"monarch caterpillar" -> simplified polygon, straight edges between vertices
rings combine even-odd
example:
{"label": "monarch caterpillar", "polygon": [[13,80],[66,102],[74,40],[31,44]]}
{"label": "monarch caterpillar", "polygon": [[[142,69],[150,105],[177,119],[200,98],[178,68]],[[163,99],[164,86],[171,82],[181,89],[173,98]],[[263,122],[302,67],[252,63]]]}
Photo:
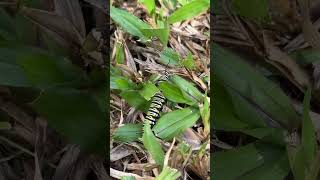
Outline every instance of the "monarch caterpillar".
{"label": "monarch caterpillar", "polygon": [[[150,122],[153,127],[156,123],[156,121],[160,116],[160,111],[162,110],[163,106],[166,101],[166,99],[161,92],[157,92],[152,98],[152,100],[149,108],[147,112],[147,114],[145,118],[146,119]],[[156,86],[159,86],[160,83],[168,80],[169,78],[169,76],[167,72],[165,70],[165,74],[160,77],[156,82]]]}

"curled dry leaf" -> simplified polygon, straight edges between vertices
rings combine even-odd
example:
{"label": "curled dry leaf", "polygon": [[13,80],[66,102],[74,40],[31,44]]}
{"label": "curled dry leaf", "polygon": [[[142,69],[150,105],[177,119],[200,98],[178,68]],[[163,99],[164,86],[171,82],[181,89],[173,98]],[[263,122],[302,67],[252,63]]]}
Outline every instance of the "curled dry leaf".
{"label": "curled dry leaf", "polygon": [[289,55],[282,51],[279,47],[275,46],[270,38],[266,35],[264,37],[265,45],[267,56],[267,61],[273,65],[277,68],[293,83],[299,88],[302,90],[304,87],[308,87],[311,84],[308,76],[305,70],[300,67]]}
{"label": "curled dry leaf", "polygon": [[83,42],[83,38],[76,28],[75,27],[70,21],[63,17],[58,15],[55,13],[38,9],[23,7],[21,10],[22,14],[28,18],[37,25],[41,28],[47,30],[45,31],[50,31],[57,36],[59,36],[68,42],[71,42],[76,45],[81,46]]}
{"label": "curled dry leaf", "polygon": [[59,15],[66,18],[67,19],[73,24],[78,31],[82,37],[85,37],[86,33],[85,25],[81,8],[79,1],[80,0],[67,0],[69,1],[61,0],[56,0],[54,1],[55,5],[55,12]]}

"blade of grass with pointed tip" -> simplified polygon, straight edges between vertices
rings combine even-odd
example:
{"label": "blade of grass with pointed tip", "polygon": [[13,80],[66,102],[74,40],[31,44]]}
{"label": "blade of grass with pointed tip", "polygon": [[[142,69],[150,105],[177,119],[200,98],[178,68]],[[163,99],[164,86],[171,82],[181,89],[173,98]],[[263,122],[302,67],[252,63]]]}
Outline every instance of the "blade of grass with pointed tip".
{"label": "blade of grass with pointed tip", "polygon": [[315,157],[317,149],[317,145],[316,134],[315,129],[309,115],[310,106],[311,94],[311,90],[309,87],[306,93],[305,92],[305,97],[303,103],[303,114],[302,133],[302,138],[301,136],[302,145],[306,162],[310,166],[312,162]]}
{"label": "blade of grass with pointed tip", "polygon": [[176,110],[168,113],[162,116],[157,122],[157,123],[153,128],[154,133],[159,137],[165,140],[169,140],[176,136],[181,134],[182,133],[188,128],[195,124],[198,119],[199,119],[200,115],[199,111],[198,109],[190,108],[183,108],[185,109]]}
{"label": "blade of grass with pointed tip", "polygon": [[106,115],[100,108],[98,103],[91,94],[74,89],[66,88],[54,88],[52,89],[48,89],[42,92],[40,96],[31,105],[39,114],[48,120],[49,126],[53,128],[73,143],[79,144],[83,150],[105,154],[107,150],[107,140],[106,131],[107,125],[105,120],[107,119]]}
{"label": "blade of grass with pointed tip", "polygon": [[194,105],[196,103],[195,101],[193,102],[186,98],[185,97],[181,91],[178,87],[170,83],[166,82],[161,82],[163,83],[160,83],[158,88],[162,91],[163,95],[169,100],[173,102],[180,103],[182,103],[190,105]]}
{"label": "blade of grass with pointed tip", "polygon": [[150,29],[151,27],[135,16],[124,10],[119,9],[114,7],[111,7],[110,10],[110,15],[113,20],[122,27],[125,31],[134,36],[140,37],[140,38],[145,40],[147,38],[141,30],[144,29]]}
{"label": "blade of grass with pointed tip", "polygon": [[129,142],[136,141],[140,138],[142,137],[143,124],[139,123],[141,124],[126,124],[118,128],[113,135],[114,140],[121,142]]}
{"label": "blade of grass with pointed tip", "polygon": [[248,64],[240,57],[230,51],[226,50],[220,46],[214,43],[213,46],[215,53],[213,53],[211,59],[215,59],[213,66],[214,67],[215,77],[223,82],[223,86],[227,86],[235,91],[243,97],[244,97],[274,120],[283,126],[289,129],[293,129],[298,127],[301,121],[297,113],[293,107],[288,97],[283,93],[281,89],[272,82],[264,77],[258,72]]}
{"label": "blade of grass with pointed tip", "polygon": [[210,6],[210,1],[208,0],[195,0],[183,6],[177,10],[169,16],[168,20],[170,24],[177,22],[179,22],[185,20],[190,19],[208,10]]}
{"label": "blade of grass with pointed tip", "polygon": [[156,6],[155,5],[155,0],[139,0],[139,2],[143,4],[146,8],[149,15],[152,15],[155,11]]}
{"label": "blade of grass with pointed tip", "polygon": [[145,123],[144,126],[143,130],[144,130],[142,138],[142,143],[143,141],[144,146],[148,151],[151,156],[156,162],[160,167],[163,167],[164,159],[164,152],[160,144],[157,140],[152,131],[150,128],[150,124],[149,123]]}
{"label": "blade of grass with pointed tip", "polygon": [[139,91],[133,90],[125,90],[127,91],[122,91],[120,94],[123,99],[132,107],[134,107],[144,112],[147,112],[149,106],[149,102],[142,96],[139,93]]}
{"label": "blade of grass with pointed tip", "polygon": [[180,88],[184,94],[185,97],[192,101],[197,100],[195,101],[201,102],[204,96],[193,84],[187,81],[179,76],[175,75],[174,75],[170,77],[170,80]]}

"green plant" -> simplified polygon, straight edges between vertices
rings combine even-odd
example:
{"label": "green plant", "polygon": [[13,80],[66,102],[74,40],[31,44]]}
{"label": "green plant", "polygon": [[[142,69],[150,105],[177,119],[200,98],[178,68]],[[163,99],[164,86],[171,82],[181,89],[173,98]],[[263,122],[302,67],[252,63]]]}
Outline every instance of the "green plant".
{"label": "green plant", "polygon": [[[316,144],[315,130],[309,115],[311,92],[310,88],[306,91],[303,104],[304,110],[302,116],[297,113],[293,107],[289,99],[276,84],[266,78],[260,73],[254,69],[241,58],[237,55],[214,43],[213,48],[216,53],[212,54],[212,59],[219,59],[219,61],[214,61],[213,65],[215,74],[214,85],[215,89],[214,98],[215,99],[213,108],[215,109],[214,129],[224,132],[237,132],[246,137],[254,137],[251,141],[239,147],[229,150],[214,153],[211,165],[213,170],[213,176],[217,179],[284,179],[290,172],[294,175],[295,179],[317,179],[317,175],[319,170],[317,163],[317,157],[318,148]],[[301,128],[301,134],[297,131]]]}

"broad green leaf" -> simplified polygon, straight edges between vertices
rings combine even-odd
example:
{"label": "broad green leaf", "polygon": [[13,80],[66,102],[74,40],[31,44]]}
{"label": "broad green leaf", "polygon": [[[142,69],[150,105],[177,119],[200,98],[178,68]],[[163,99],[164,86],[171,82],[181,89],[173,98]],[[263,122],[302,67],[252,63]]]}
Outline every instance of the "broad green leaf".
{"label": "broad green leaf", "polygon": [[310,168],[310,170],[306,177],[306,179],[311,180],[317,180],[318,178],[320,167],[320,152],[318,151],[315,159],[313,159],[313,162]]}
{"label": "broad green leaf", "polygon": [[189,108],[183,108],[185,109],[176,110],[168,113],[164,115],[159,119],[157,123],[153,128],[153,130],[157,137],[159,137],[165,140],[169,140],[176,136],[181,134],[182,133],[188,128],[195,124],[198,119],[199,119],[200,115],[198,110],[197,109]]}
{"label": "broad green leaf", "polygon": [[224,86],[229,88],[236,92],[261,111],[265,114],[272,118],[272,120],[289,129],[293,129],[299,127],[300,119],[297,113],[293,107],[288,97],[283,93],[281,89],[272,82],[264,77],[241,58],[231,52],[224,49],[216,44],[214,44],[213,47],[215,53],[213,53],[211,59],[219,59],[219,61],[212,61],[215,63],[213,65],[215,74],[215,78],[220,80]]}
{"label": "broad green leaf", "polygon": [[266,0],[232,0],[232,5],[234,12],[236,12],[238,15],[253,19],[258,21],[262,21],[268,17],[269,10],[268,9],[268,1]]}
{"label": "broad green leaf", "polygon": [[117,75],[111,75],[110,80],[110,89],[127,90],[134,90],[136,88],[136,84],[134,84],[131,80],[126,77]]}
{"label": "broad green leaf", "polygon": [[192,70],[195,69],[195,64],[191,53],[189,53],[187,57],[187,58],[182,61],[182,65],[188,69]]}
{"label": "broad green leaf", "polygon": [[116,54],[115,59],[116,57],[116,62],[119,64],[123,64],[125,59],[124,49],[123,48],[123,44],[118,42],[116,44]]}
{"label": "broad green leaf", "polygon": [[141,30],[145,36],[149,38],[154,37],[158,37],[161,42],[164,46],[167,46],[169,35],[170,30],[168,25],[169,24],[165,23],[165,27],[163,28],[146,29],[141,29]]}
{"label": "broad green leaf", "polygon": [[123,176],[122,175],[121,180],[135,180],[137,179],[133,176]]}
{"label": "broad green leaf", "polygon": [[151,156],[155,161],[161,168],[163,167],[164,157],[164,153],[162,149],[161,145],[157,140],[152,131],[150,128],[150,124],[149,123],[145,123],[143,129],[144,130],[142,138],[142,143],[143,141],[144,146],[148,151]]}
{"label": "broad green leaf", "polygon": [[254,144],[251,144],[234,149],[225,151],[215,152],[213,156],[212,167],[211,171],[213,171],[213,179],[220,179],[227,180],[242,179],[263,180],[269,177],[273,177],[270,179],[283,179],[288,174],[290,169],[288,161],[286,155],[285,149],[274,146],[267,144],[263,144],[258,143]]}
{"label": "broad green leaf", "polygon": [[3,130],[10,130],[12,127],[10,123],[9,122],[1,121],[0,122],[0,131]]}
{"label": "broad green leaf", "polygon": [[193,0],[176,0],[182,5],[184,5],[192,1]]}
{"label": "broad green leaf", "polygon": [[162,63],[170,66],[180,66],[179,61],[180,63],[180,55],[172,49],[170,48],[165,48],[160,54],[160,59]]}
{"label": "broad green leaf", "polygon": [[204,103],[199,107],[200,113],[204,127],[204,128],[206,132],[210,132],[210,105],[208,99],[210,99],[206,97],[205,99],[204,97]]}
{"label": "broad green leaf", "polygon": [[247,123],[243,122],[237,117],[235,112],[234,107],[231,96],[228,93],[225,87],[215,78],[213,82],[214,89],[215,93],[213,95],[213,99],[214,99],[212,108],[214,111],[214,118],[213,125],[214,123],[214,128],[218,130],[231,131],[236,131],[240,129],[246,129],[250,127]]}
{"label": "broad green leaf", "polygon": [[285,147],[284,134],[283,129],[273,128],[254,128],[250,129],[245,129],[239,130],[242,132],[246,134],[254,137],[259,139],[264,142],[270,143],[276,145]]}
{"label": "broad green leaf", "polygon": [[302,50],[296,51],[290,54],[290,55],[294,60],[300,64],[305,65],[307,65],[313,63],[317,63],[320,59],[320,51],[315,49],[304,49]]}
{"label": "broad green leaf", "polygon": [[40,54],[25,54],[22,58],[22,56],[17,59],[17,63],[21,66],[28,80],[36,87],[45,88],[57,86],[75,85],[79,85],[83,83],[85,79],[84,75],[79,68],[75,66],[69,61],[65,59],[57,57],[53,57],[48,55],[38,53]]}
{"label": "broad green leaf", "polygon": [[139,91],[140,95],[144,97],[145,99],[149,101],[155,94],[155,93],[159,91],[157,87],[152,83],[145,83],[147,84],[143,84],[143,88]]}
{"label": "broad green leaf", "polygon": [[294,176],[294,179],[297,180],[305,180],[306,173],[306,169],[307,165],[305,159],[302,146],[297,148],[293,148],[288,150],[288,154],[290,163],[291,170]]}
{"label": "broad green leaf", "polygon": [[53,128],[73,143],[78,144],[85,150],[102,153],[106,153],[107,143],[107,137],[106,133],[107,123],[106,121],[107,117],[105,113],[101,111],[99,105],[92,96],[88,93],[73,89],[59,88],[45,89],[32,105],[39,114],[48,120],[49,126]]}
{"label": "broad green leaf", "polygon": [[155,11],[156,6],[155,5],[155,0],[139,0],[139,2],[143,4],[146,8],[148,12],[149,15],[152,15]]}
{"label": "broad green leaf", "polygon": [[113,136],[114,140],[122,142],[129,142],[136,141],[140,138],[142,137],[143,124],[126,124],[118,128],[115,132]]}
{"label": "broad green leaf", "polygon": [[16,40],[16,32],[14,18],[10,17],[3,8],[0,8],[0,41],[1,39],[6,40]]}
{"label": "broad green leaf", "polygon": [[151,27],[135,16],[124,10],[119,9],[112,6],[110,8],[110,15],[113,20],[114,21],[122,27],[125,31],[134,36],[140,37],[141,39],[146,40],[146,38],[141,30],[142,29],[150,29]]}
{"label": "broad green leaf", "polygon": [[170,77],[170,80],[180,88],[184,94],[184,96],[188,99],[192,101],[196,101],[195,100],[199,102],[204,98],[204,95],[191,83],[184,79],[179,76],[175,75],[174,75]]}
{"label": "broad green leaf", "polygon": [[128,91],[124,91],[120,94],[123,99],[132,107],[134,107],[144,112],[147,112],[149,106],[149,102],[142,96],[139,93],[139,91],[133,90],[126,90]]}
{"label": "broad green leaf", "polygon": [[317,148],[316,132],[309,114],[310,105],[311,93],[311,89],[309,88],[306,93],[305,96],[303,103],[303,116],[302,131],[302,135],[301,139],[302,143],[302,146],[304,153],[306,163],[310,166],[316,154]]}
{"label": "broad green leaf", "polygon": [[178,179],[181,175],[181,174],[177,169],[171,168],[167,166],[166,166],[159,175],[159,176],[156,177],[156,180],[174,180]]}
{"label": "broad green leaf", "polygon": [[17,65],[14,65],[6,63],[0,62],[0,84],[2,85],[9,86],[22,87],[26,87],[31,86],[30,82],[29,81],[25,76],[26,76],[22,68]]}
{"label": "broad green leaf", "polygon": [[210,6],[210,1],[208,0],[195,0],[183,6],[177,10],[169,16],[168,20],[170,24],[177,22],[179,22],[185,20],[190,19],[208,10]]}
{"label": "broad green leaf", "polygon": [[190,101],[189,99],[185,98],[181,90],[176,86],[167,82],[164,82],[160,83],[158,88],[162,91],[165,97],[169,100],[173,102],[180,103],[188,104],[189,105],[193,105],[195,102]]}

